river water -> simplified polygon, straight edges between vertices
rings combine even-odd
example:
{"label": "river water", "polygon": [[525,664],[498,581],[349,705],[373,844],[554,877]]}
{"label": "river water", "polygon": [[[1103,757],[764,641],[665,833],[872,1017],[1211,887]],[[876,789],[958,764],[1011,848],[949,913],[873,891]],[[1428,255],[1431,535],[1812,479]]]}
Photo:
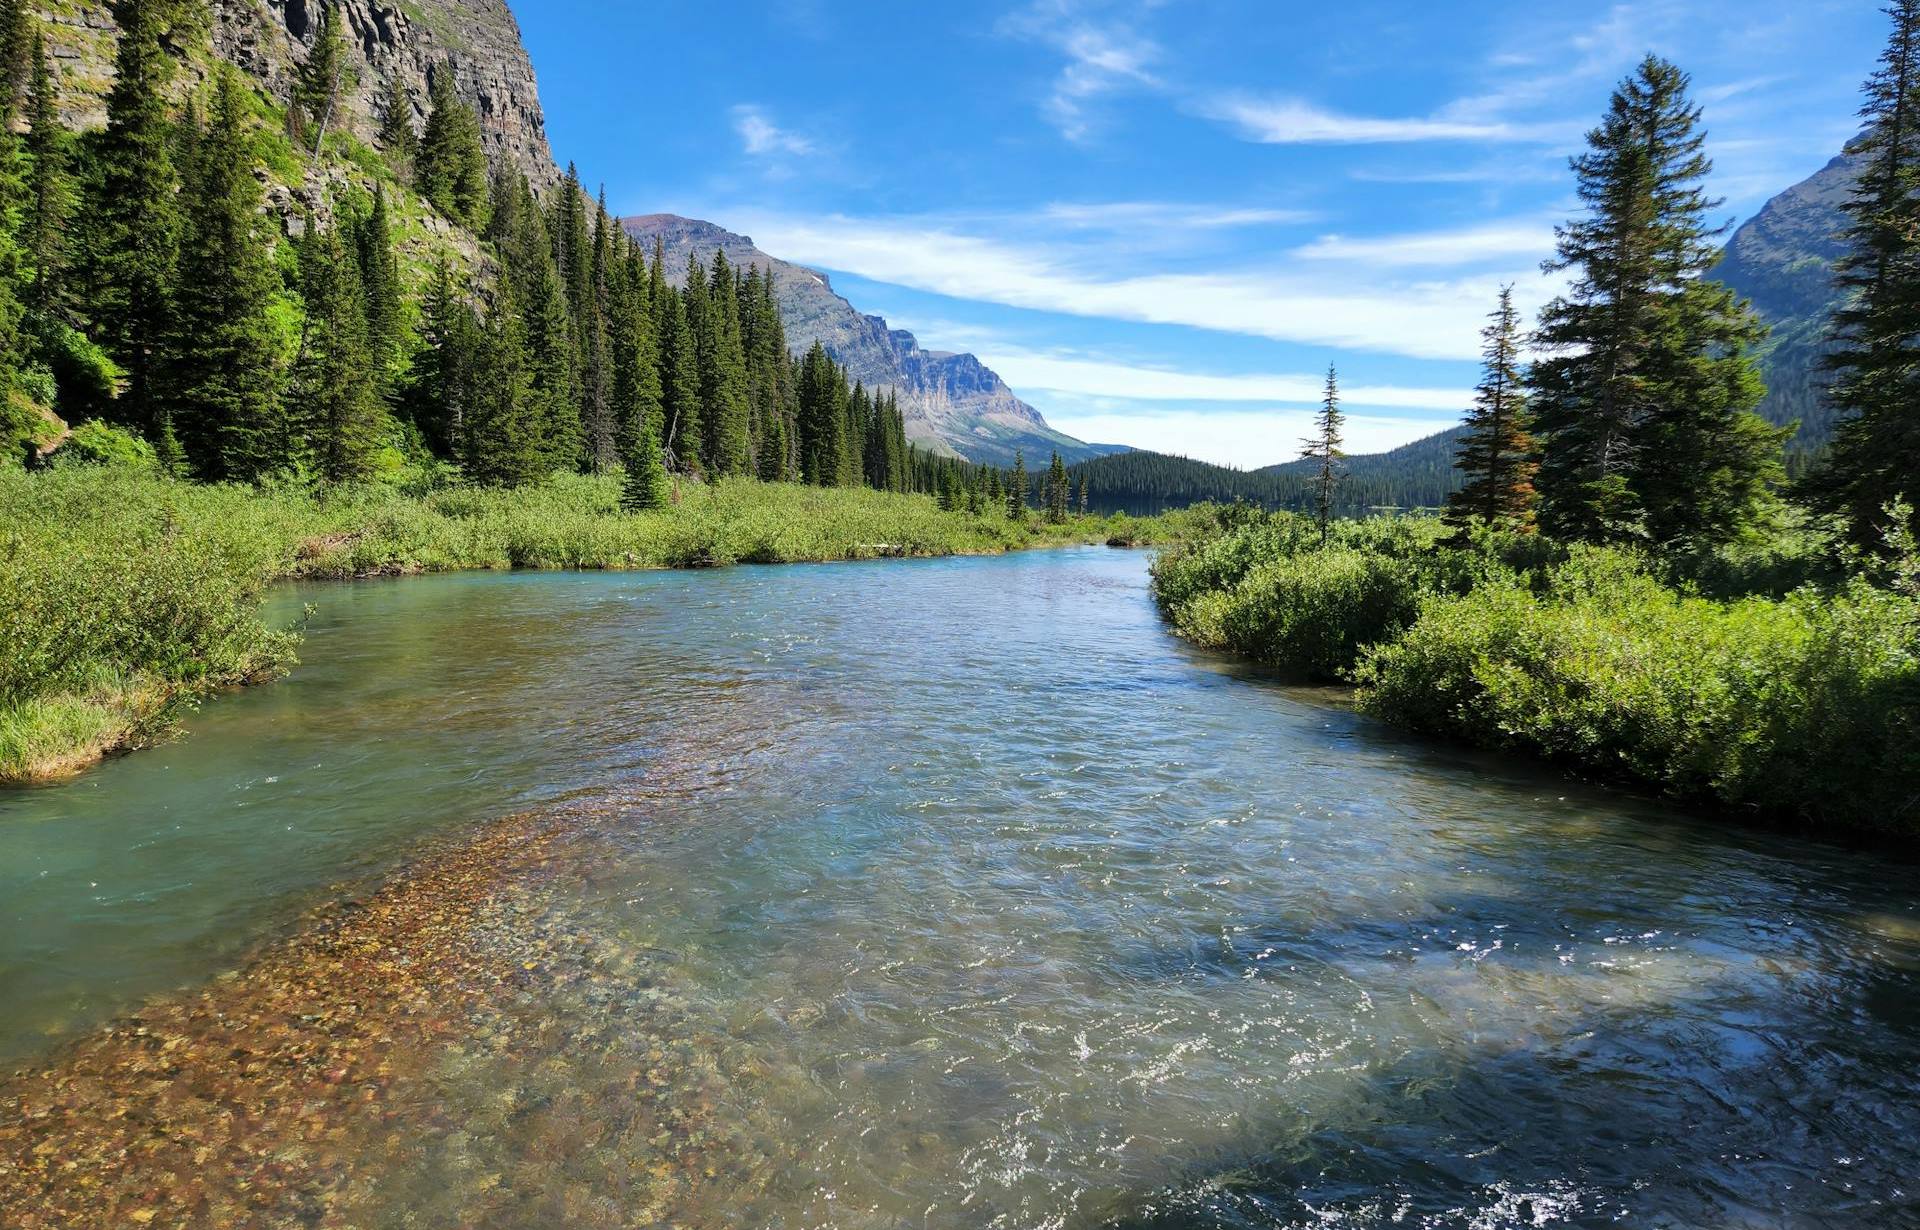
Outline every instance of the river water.
{"label": "river water", "polygon": [[69,785],[0,796],[0,1070],[0,1224],[554,1226],[1920,1226],[1920,869],[1777,836],[1743,832],[1492,757],[1412,742],[1337,705],[1178,644],[1155,618],[1139,553],[1073,550],[980,559],[627,575],[475,574],[295,590],[277,609],[314,605],[301,667],[284,682],[210,702],[183,741],[116,761]]}

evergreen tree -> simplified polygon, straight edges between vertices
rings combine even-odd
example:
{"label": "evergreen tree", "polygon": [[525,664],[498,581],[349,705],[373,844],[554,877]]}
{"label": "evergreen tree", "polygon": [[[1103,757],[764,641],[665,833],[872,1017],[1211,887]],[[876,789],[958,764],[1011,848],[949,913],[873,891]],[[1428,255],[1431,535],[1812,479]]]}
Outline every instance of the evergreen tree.
{"label": "evergreen tree", "polygon": [[291,443],[279,410],[279,343],[267,312],[279,284],[262,215],[263,193],[255,176],[248,122],[250,107],[236,69],[224,65],[216,74],[208,129],[195,144],[195,162],[186,168],[187,192],[195,207],[188,212],[180,249],[171,324],[160,372],[165,409],[194,471],[207,478],[254,479],[291,462]]}
{"label": "evergreen tree", "polygon": [[[1832,322],[1836,346],[1829,361],[1835,377],[1829,396],[1844,417],[1826,462],[1807,484],[1817,505],[1846,517],[1855,546],[1879,550],[1889,531],[1884,510],[1898,499],[1920,494],[1920,0],[1892,0],[1886,11],[1894,25],[1877,70],[1866,84],[1862,114],[1868,126],[1854,149],[1864,168],[1845,207],[1850,223],[1845,235],[1849,250],[1838,266],[1838,282],[1849,298]],[[1918,521],[1904,528],[1909,535],[1920,531]]]}
{"label": "evergreen tree", "polygon": [[528,404],[527,352],[520,311],[514,302],[512,281],[503,281],[495,307],[485,326],[477,352],[473,404],[466,419],[464,465],[467,473],[476,481],[490,486],[517,487],[538,479],[544,470],[535,416]]}
{"label": "evergreen tree", "polygon": [[433,72],[430,84],[431,106],[417,156],[415,183],[421,193],[444,215],[479,233],[487,230],[490,212],[490,188],[487,164],[477,114],[455,94],[452,69],[444,65]]}
{"label": "evergreen tree", "polygon": [[1520,370],[1519,316],[1510,287],[1503,287],[1497,307],[1483,333],[1484,368],[1475,403],[1466,420],[1467,432],[1459,447],[1456,464],[1466,478],[1464,486],[1450,498],[1444,520],[1458,531],[1456,538],[1463,540],[1473,524],[1524,532],[1533,529],[1535,494],[1533,479],[1536,469]]}
{"label": "evergreen tree", "polygon": [[622,506],[629,512],[651,511],[665,507],[669,499],[669,480],[664,467],[660,443],[655,426],[643,416],[636,416],[629,425],[622,451],[625,474],[622,490]]}
{"label": "evergreen tree", "polygon": [[665,282],[661,256],[657,250],[650,275],[650,285],[655,291],[652,300],[660,351],[660,364],[663,404],[668,423],[662,437],[669,467],[677,472],[700,473],[702,437],[699,372],[693,339],[688,324],[685,295],[672,292]]}
{"label": "evergreen tree", "polygon": [[389,380],[400,357],[404,324],[404,294],[398,261],[393,242],[389,209],[384,187],[377,184],[369,212],[351,223],[351,239],[365,304],[368,352],[383,386]]}
{"label": "evergreen tree", "polygon": [[1069,515],[1070,483],[1062,460],[1056,449],[1052,455],[1047,478],[1047,519],[1054,524],[1064,523]]}
{"label": "evergreen tree", "polygon": [[754,468],[750,432],[751,414],[738,297],[731,266],[720,251],[716,250],[703,301],[703,323],[698,340],[706,447],[703,455],[715,476],[753,473]]}
{"label": "evergreen tree", "polygon": [[1596,541],[1638,537],[1671,547],[1723,540],[1739,534],[1759,516],[1778,468],[1779,434],[1750,414],[1762,394],[1751,351],[1761,333],[1747,307],[1719,285],[1700,278],[1718,254],[1707,216],[1717,205],[1699,187],[1710,168],[1685,72],[1650,55],[1613,95],[1608,112],[1573,163],[1586,215],[1561,227],[1554,268],[1578,271],[1569,293],[1545,308],[1537,337],[1551,355],[1534,367],[1534,414],[1543,449],[1539,476],[1541,525],[1558,536]]}
{"label": "evergreen tree", "polygon": [[1344,415],[1340,409],[1337,371],[1330,364],[1321,410],[1317,416],[1315,435],[1302,441],[1302,459],[1317,461],[1313,482],[1313,510],[1323,546],[1327,542],[1342,476]]}
{"label": "evergreen tree", "polygon": [[115,0],[111,10],[120,30],[114,83],[107,100],[108,125],[98,141],[95,173],[84,212],[83,290],[92,333],[128,376],[118,416],[135,427],[158,434],[161,425],[154,395],[156,359],[172,323],[170,299],[178,245],[177,183],[165,97],[173,66],[161,40],[169,27],[164,0]]}
{"label": "evergreen tree", "polygon": [[[0,120],[9,131],[20,113],[22,101],[32,74],[36,55],[36,46],[41,40],[40,31],[26,0],[0,0]],[[41,47],[37,58],[44,58],[44,51]]]}
{"label": "evergreen tree", "polygon": [[1078,511],[1081,516],[1087,516],[1090,512],[1090,483],[1087,475],[1083,473],[1080,478],[1078,500]]}
{"label": "evergreen tree", "polygon": [[310,221],[300,246],[301,292],[306,314],[293,383],[294,394],[304,413],[308,460],[315,475],[333,484],[364,478],[372,474],[386,419],[376,391],[367,343],[364,299],[355,262],[335,229],[323,230]]}
{"label": "evergreen tree", "polygon": [[402,182],[412,182],[420,141],[414,122],[413,103],[397,65],[389,75],[378,141]]}
{"label": "evergreen tree", "polygon": [[68,171],[68,134],[59,121],[57,88],[50,69],[43,36],[36,29],[31,42],[32,63],[27,111],[28,128],[24,145],[29,159],[21,233],[21,254],[30,273],[26,305],[44,316],[64,315],[69,305],[65,274],[68,260],[67,227],[72,208],[72,192]]}
{"label": "evergreen tree", "polygon": [[304,131],[315,154],[319,151],[329,128],[337,119],[341,96],[347,84],[347,52],[338,0],[321,0],[319,21],[314,44],[296,75],[293,104],[302,114]]}
{"label": "evergreen tree", "polygon": [[667,419],[660,378],[659,353],[648,296],[648,281],[644,262],[635,251],[628,256],[613,301],[614,324],[612,331],[612,398],[623,458],[630,480],[635,467],[634,449],[642,431],[651,437],[658,465],[664,462],[660,443]]}
{"label": "evergreen tree", "polygon": [[451,266],[444,256],[435,266],[422,299],[420,341],[410,364],[410,385],[407,398],[415,424],[432,448],[442,456],[465,458],[468,452],[467,425],[476,399],[485,342],[481,326],[470,303],[455,282]]}
{"label": "evergreen tree", "polygon": [[848,396],[843,373],[826,353],[822,344],[816,341],[801,363],[798,392],[798,425],[802,480],[817,486],[832,486],[840,483],[840,469],[844,452],[845,408]]}
{"label": "evergreen tree", "polygon": [[1025,521],[1028,509],[1027,500],[1029,492],[1029,482],[1022,453],[1016,451],[1016,460],[1012,476],[1007,488],[1008,512],[1009,517],[1016,521]]}

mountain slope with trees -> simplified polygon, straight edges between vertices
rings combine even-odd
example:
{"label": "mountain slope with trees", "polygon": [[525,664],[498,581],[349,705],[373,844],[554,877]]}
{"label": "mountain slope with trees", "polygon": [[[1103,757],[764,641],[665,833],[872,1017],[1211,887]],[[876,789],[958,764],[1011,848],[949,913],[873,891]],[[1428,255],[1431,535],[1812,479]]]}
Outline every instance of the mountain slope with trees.
{"label": "mountain slope with trees", "polygon": [[898,394],[911,442],[939,453],[1003,467],[1010,467],[1019,451],[1035,459],[1057,450],[1069,464],[1110,450],[1084,443],[1048,427],[1043,417],[973,355],[924,350],[910,331],[891,329],[883,318],[861,313],[834,291],[826,274],[779,259],[759,250],[751,239],[707,222],[664,213],[622,219],[624,230],[645,245],[661,244],[671,269],[682,269],[691,255],[709,259],[718,250],[737,268],[755,267],[772,280],[786,331],[797,354],[818,343],[866,387]]}

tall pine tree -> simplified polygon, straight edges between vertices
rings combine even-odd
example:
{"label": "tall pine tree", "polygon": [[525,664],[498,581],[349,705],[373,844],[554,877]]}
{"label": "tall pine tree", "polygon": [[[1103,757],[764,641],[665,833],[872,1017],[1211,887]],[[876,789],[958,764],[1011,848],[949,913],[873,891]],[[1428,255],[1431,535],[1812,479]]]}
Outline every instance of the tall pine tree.
{"label": "tall pine tree", "polygon": [[1751,352],[1761,332],[1749,309],[1724,288],[1701,277],[1718,253],[1707,215],[1718,206],[1699,186],[1711,168],[1685,72],[1651,54],[1614,92],[1605,118],[1587,136],[1588,150],[1572,160],[1586,214],[1561,227],[1555,268],[1576,271],[1570,291],[1544,309],[1536,339],[1551,354],[1534,367],[1534,413],[1543,451],[1539,476],[1541,525],[1556,536],[1593,541],[1639,539],[1675,549],[1726,540],[1743,532],[1760,516],[1779,469],[1781,434],[1750,413],[1763,394]]}
{"label": "tall pine tree", "polygon": [[452,67],[444,64],[432,72],[430,88],[431,106],[416,158],[415,183],[418,189],[442,214],[477,232],[487,231],[490,214],[490,186],[488,170],[477,114],[455,92]]}
{"label": "tall pine tree", "polygon": [[157,437],[171,430],[154,398],[156,362],[171,326],[171,293],[178,248],[177,178],[165,96],[173,65],[162,42],[173,6],[158,0],[116,0],[111,9],[120,30],[114,83],[107,100],[108,123],[97,144],[96,169],[84,214],[83,288],[92,334],[120,364],[128,379],[117,417]]}
{"label": "tall pine tree", "polygon": [[1340,408],[1337,371],[1330,365],[1327,376],[1322,407],[1315,420],[1315,435],[1302,441],[1302,458],[1318,462],[1312,478],[1314,513],[1322,544],[1327,543],[1343,471],[1343,437],[1344,415]]}
{"label": "tall pine tree", "polygon": [[1483,333],[1483,373],[1455,462],[1465,479],[1463,487],[1450,497],[1444,519],[1462,541],[1476,524],[1504,530],[1527,532],[1533,528],[1536,494],[1533,484],[1536,465],[1520,368],[1521,349],[1519,316],[1510,286],[1502,288],[1498,305]]}
{"label": "tall pine tree", "polygon": [[280,343],[268,314],[279,283],[262,212],[263,192],[254,174],[247,88],[230,65],[216,72],[208,128],[194,144],[194,161],[186,170],[186,190],[195,207],[187,213],[179,256],[171,322],[160,370],[164,408],[195,472],[211,479],[253,479],[291,463],[291,442],[280,412]]}
{"label": "tall pine tree", "polygon": [[[1829,361],[1835,376],[1830,395],[1844,416],[1828,459],[1807,485],[1818,506],[1846,517],[1855,545],[1877,551],[1887,539],[1886,507],[1904,496],[1910,509],[1920,494],[1920,0],[1893,0],[1886,11],[1894,26],[1876,71],[1866,84],[1862,114],[1868,126],[1854,149],[1864,168],[1845,207],[1850,223],[1845,236],[1850,250],[1838,265],[1838,281],[1849,297],[1832,322],[1836,346]],[[1908,535],[1920,533],[1920,519],[1905,528]]]}

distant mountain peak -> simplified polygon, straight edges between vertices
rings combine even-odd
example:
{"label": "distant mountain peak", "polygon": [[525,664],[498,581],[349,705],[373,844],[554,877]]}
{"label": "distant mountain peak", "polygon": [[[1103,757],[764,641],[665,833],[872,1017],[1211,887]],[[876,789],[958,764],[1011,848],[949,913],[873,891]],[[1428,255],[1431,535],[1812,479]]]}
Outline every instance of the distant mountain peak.
{"label": "distant mountain peak", "polygon": [[1057,450],[1069,463],[1112,451],[1081,442],[1052,429],[1037,410],[1020,399],[999,376],[972,354],[926,350],[912,332],[891,327],[883,317],[862,313],[835,291],[827,274],[766,254],[749,238],[708,221],[661,213],[624,218],[622,228],[644,244],[662,243],[669,276],[682,278],[690,255],[708,262],[717,248],[736,266],[754,265],[771,274],[791,348],[802,354],[817,341],[869,389],[893,389],[899,396],[909,438],[920,446],[977,461],[1009,466],[1019,451],[1032,463]]}

